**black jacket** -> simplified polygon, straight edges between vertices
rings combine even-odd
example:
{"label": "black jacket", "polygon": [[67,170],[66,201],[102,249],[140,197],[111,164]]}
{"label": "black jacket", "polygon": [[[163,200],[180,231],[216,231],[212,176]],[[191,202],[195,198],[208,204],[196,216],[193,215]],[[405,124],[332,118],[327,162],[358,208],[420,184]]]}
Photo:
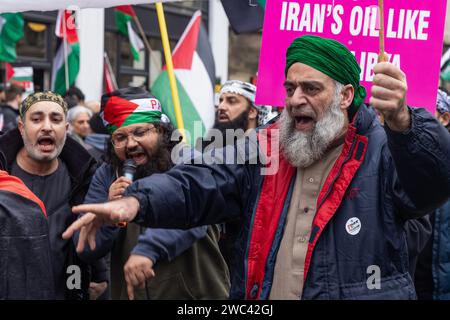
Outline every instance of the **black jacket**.
{"label": "black jacket", "polygon": [[[96,169],[96,162],[81,145],[68,136],[59,158],[63,161],[68,170],[71,182],[71,193],[69,201],[70,206],[74,206],[83,203],[86,194],[92,177]],[[107,276],[105,272],[91,276],[91,268],[79,259],[75,251],[72,241],[68,241],[69,244],[66,248],[68,248],[65,266],[76,265],[81,266],[82,276],[82,286],[81,290],[66,290],[66,299],[84,299],[88,297],[87,292],[91,280],[98,282],[106,281]],[[0,169],[9,172],[16,158],[17,154],[23,146],[23,141],[18,129],[13,129],[0,136]],[[57,228],[63,232],[76,218],[75,214],[61,223]],[[49,239],[53,243],[60,241],[67,241],[60,238],[56,239]]]}
{"label": "black jacket", "polygon": [[17,119],[19,115],[19,112],[11,107],[10,105],[6,104],[0,104],[0,131],[6,132],[7,131],[16,127],[17,127]]}
{"label": "black jacket", "polygon": [[7,299],[53,299],[55,294],[50,251],[48,226],[44,206],[31,191],[24,186],[23,182],[2,171],[0,175],[0,300]]}

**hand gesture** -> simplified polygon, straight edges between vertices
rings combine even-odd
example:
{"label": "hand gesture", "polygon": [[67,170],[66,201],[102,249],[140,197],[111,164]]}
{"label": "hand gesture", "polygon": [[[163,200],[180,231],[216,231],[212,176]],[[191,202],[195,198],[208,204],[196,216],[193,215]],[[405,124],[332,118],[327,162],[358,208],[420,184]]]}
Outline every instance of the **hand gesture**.
{"label": "hand gesture", "polygon": [[130,300],[134,300],[134,292],[135,288],[145,288],[146,281],[154,277],[155,275],[153,268],[153,261],[148,258],[144,256],[136,255],[130,255],[130,256],[124,267],[124,272],[125,278],[127,285],[127,289],[128,295]]}

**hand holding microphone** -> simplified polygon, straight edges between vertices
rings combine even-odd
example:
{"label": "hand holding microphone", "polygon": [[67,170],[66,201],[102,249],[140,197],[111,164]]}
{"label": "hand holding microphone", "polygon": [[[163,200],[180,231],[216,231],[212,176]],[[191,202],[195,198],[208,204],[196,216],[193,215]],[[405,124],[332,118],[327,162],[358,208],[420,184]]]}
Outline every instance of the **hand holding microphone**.
{"label": "hand holding microphone", "polygon": [[120,177],[110,186],[108,199],[109,201],[116,200],[122,198],[123,194],[125,190],[133,181],[135,172],[137,167],[135,162],[131,159],[127,159],[124,163],[123,170],[123,175]]}
{"label": "hand holding microphone", "polygon": [[[137,168],[135,161],[131,159],[126,159],[124,163],[122,171],[122,176],[120,177],[110,186],[108,200],[110,201],[120,199],[122,198],[126,188],[133,182],[135,173]],[[120,227],[124,227],[128,224],[125,222],[120,222],[116,225]]]}

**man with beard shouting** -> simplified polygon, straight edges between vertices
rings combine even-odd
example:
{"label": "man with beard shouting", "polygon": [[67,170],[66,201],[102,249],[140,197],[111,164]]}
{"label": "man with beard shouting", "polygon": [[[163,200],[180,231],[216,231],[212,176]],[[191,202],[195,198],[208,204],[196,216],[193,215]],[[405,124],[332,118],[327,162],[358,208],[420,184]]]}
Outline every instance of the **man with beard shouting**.
{"label": "man with beard shouting", "polygon": [[[199,139],[202,143],[201,150],[208,150],[212,148],[222,148],[226,144],[235,142],[234,138],[241,138],[256,128],[265,124],[268,120],[268,116],[271,110],[271,106],[259,105],[255,105],[256,86],[249,83],[237,80],[227,80],[222,87],[219,96],[219,103],[216,110],[215,121],[213,128],[208,133],[204,139]],[[228,266],[232,266],[234,257],[235,257],[233,248],[236,243],[237,237],[240,232],[242,225],[242,218],[234,220],[222,225],[221,239],[219,244],[222,254],[227,262]]]}
{"label": "man with beard shouting", "polygon": [[[185,228],[207,223],[214,223],[243,215],[245,223],[232,272],[231,298],[243,299],[416,299],[413,282],[408,271],[407,245],[403,228],[406,220],[422,216],[445,201],[450,195],[450,135],[426,110],[408,107],[406,101],[406,75],[392,64],[384,62],[375,65],[370,108],[363,103],[367,91],[359,84],[360,68],[352,53],[337,41],[308,35],[295,39],[287,50],[285,71],[286,107],[281,116],[258,131],[258,141],[270,159],[278,157],[279,168],[273,175],[265,175],[262,166],[249,163],[239,164],[186,165],[178,166],[164,174],[139,181],[129,187],[124,198],[114,202],[76,207],[73,212],[90,212],[66,231],[65,238],[80,227],[87,231],[81,242],[92,239],[101,224],[124,220],[148,226]],[[384,114],[385,126],[381,126],[374,109]],[[280,136],[279,145],[271,137]]]}
{"label": "man with beard shouting", "polygon": [[[67,119],[68,106],[62,97],[54,93],[48,91],[34,93],[26,98],[19,107],[20,118],[18,124],[18,128],[12,129],[0,136],[0,169],[21,179],[24,183],[44,204],[48,218],[49,237],[52,268],[55,287],[55,294],[54,298],[59,300],[66,299],[96,299],[107,289],[106,274],[106,263],[103,259],[92,261],[92,265],[88,265],[79,260],[71,241],[63,240],[60,234],[77,218],[71,211],[72,206],[82,204],[97,163],[83,147],[67,135],[68,124]],[[49,275],[43,274],[43,283]],[[38,230],[29,230],[32,234]]]}
{"label": "man with beard shouting", "polygon": [[[107,227],[102,228],[94,250],[80,252],[80,256],[86,260],[103,256],[111,250],[111,283],[113,299],[159,299],[227,299],[229,290],[229,276],[228,269],[218,247],[219,230],[217,226],[207,226],[186,230],[147,229],[131,223],[125,228]],[[137,180],[167,171],[172,167],[171,152],[176,142],[171,141],[173,127],[162,114],[160,102],[142,88],[124,88],[103,96],[101,103],[101,116],[111,136],[106,162],[96,170],[84,203],[95,203],[122,198],[123,194],[132,181],[123,174],[125,160],[132,159],[137,167],[133,180]],[[166,208],[161,208],[163,215]]]}
{"label": "man with beard shouting", "polygon": [[245,131],[253,129],[264,124],[268,115],[271,110],[268,106],[260,105],[256,105],[255,102],[256,87],[252,84],[237,80],[230,80],[225,82],[221,89],[219,99],[219,105],[217,106],[215,123],[213,128],[217,129],[224,133],[228,129],[241,129]]}

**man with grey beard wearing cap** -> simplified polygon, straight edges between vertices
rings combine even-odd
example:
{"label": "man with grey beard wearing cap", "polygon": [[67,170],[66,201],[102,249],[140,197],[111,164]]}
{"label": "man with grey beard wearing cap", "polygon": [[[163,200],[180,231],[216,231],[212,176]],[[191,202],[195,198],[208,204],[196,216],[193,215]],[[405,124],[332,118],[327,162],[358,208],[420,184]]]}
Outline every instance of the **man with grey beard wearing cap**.
{"label": "man with grey beard wearing cap", "polygon": [[[98,261],[92,269],[78,259],[71,241],[66,241],[61,238],[62,231],[75,220],[76,216],[71,213],[72,206],[82,203],[96,165],[95,161],[82,146],[67,136],[67,104],[60,96],[51,92],[42,92],[30,95],[22,103],[19,109],[20,117],[17,128],[9,131],[0,137],[0,168],[21,179],[33,193],[37,195],[44,204],[47,211],[52,265],[56,299],[85,299],[99,296],[106,288],[106,264],[102,261]],[[90,283],[91,273],[95,271],[96,280]]]}

